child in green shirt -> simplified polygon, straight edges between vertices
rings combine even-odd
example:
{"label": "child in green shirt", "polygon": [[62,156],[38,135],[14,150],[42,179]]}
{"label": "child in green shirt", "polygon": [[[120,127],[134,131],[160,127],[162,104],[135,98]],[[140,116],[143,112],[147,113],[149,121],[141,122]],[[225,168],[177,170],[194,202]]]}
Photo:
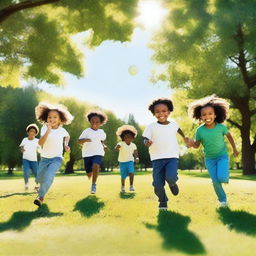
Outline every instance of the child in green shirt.
{"label": "child in green shirt", "polygon": [[220,207],[227,207],[228,205],[226,194],[222,187],[222,183],[228,183],[229,179],[229,163],[227,150],[224,138],[225,135],[227,137],[232,147],[234,156],[236,156],[240,153],[237,150],[232,136],[225,125],[221,124],[226,120],[229,107],[229,105],[227,101],[214,95],[197,100],[189,106],[189,111],[194,119],[201,120],[204,124],[199,127],[196,132],[195,141],[190,139],[190,146],[197,148],[202,144],[204,148],[205,159],[205,163],[212,181],[214,189],[220,203]]}

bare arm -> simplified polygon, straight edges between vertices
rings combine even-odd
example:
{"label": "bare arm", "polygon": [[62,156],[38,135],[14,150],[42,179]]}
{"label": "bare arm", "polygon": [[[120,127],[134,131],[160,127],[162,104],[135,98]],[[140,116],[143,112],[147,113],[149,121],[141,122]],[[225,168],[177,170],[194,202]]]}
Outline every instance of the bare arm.
{"label": "bare arm", "polygon": [[145,146],[150,147],[153,143],[153,141],[145,137],[143,137],[144,143]]}
{"label": "bare arm", "polygon": [[91,139],[78,139],[78,144],[84,144],[86,142],[91,142]]}
{"label": "bare arm", "polygon": [[226,135],[231,145],[233,150],[233,154],[234,156],[238,156],[239,155],[239,151],[238,153],[235,143],[231,134],[232,133],[227,133]]}
{"label": "bare arm", "polygon": [[115,151],[119,152],[119,151],[121,147],[121,145],[117,144],[114,149],[115,149]]}
{"label": "bare arm", "polygon": [[179,128],[177,132],[178,132],[179,135],[183,138],[184,142],[187,146],[189,146],[188,141],[189,143],[189,138],[184,135],[183,131]]}
{"label": "bare arm", "polygon": [[25,152],[24,146],[19,146],[20,150],[22,153]]}
{"label": "bare arm", "polygon": [[40,138],[38,144],[41,146],[44,144],[52,128],[51,129],[51,125],[47,124],[47,130],[44,135]]}
{"label": "bare arm", "polygon": [[139,162],[139,157],[137,149],[136,151],[135,149],[133,155],[135,159],[136,164],[137,163]]}
{"label": "bare arm", "polygon": [[64,147],[66,152],[70,152],[70,146],[69,148],[68,144],[70,140],[70,136],[66,136],[68,137],[64,137]]}

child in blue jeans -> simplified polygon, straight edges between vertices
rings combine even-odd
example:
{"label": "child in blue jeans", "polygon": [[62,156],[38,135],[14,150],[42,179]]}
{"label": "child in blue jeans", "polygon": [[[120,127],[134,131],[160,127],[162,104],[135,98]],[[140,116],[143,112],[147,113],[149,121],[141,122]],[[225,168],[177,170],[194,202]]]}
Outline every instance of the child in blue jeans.
{"label": "child in blue jeans", "polygon": [[[19,146],[21,151],[23,154],[22,164],[23,168],[25,185],[25,190],[29,190],[29,182],[30,170],[32,170],[32,172],[35,178],[36,178],[38,170],[37,151],[38,151],[40,147],[38,143],[39,139],[35,137],[38,134],[39,130],[38,126],[35,124],[31,124],[26,127],[26,131],[28,136],[24,138]],[[36,185],[34,190],[38,190],[38,186]]]}
{"label": "child in blue jeans", "polygon": [[151,123],[145,130],[142,135],[144,139],[144,144],[149,147],[150,158],[151,158],[153,169],[153,181],[154,191],[157,196],[159,200],[159,210],[167,210],[167,203],[168,199],[164,187],[166,182],[167,182],[173,195],[178,195],[179,191],[178,185],[176,183],[178,179],[177,168],[178,170],[179,151],[179,147],[178,142],[176,136],[177,133],[182,136],[186,144],[188,142],[188,138],[186,138],[184,134],[175,121],[171,120],[169,122],[168,118],[170,114],[173,110],[173,106],[172,101],[166,98],[161,98],[153,101],[148,108],[156,118],[158,122]]}
{"label": "child in blue jeans", "polygon": [[198,101],[192,102],[189,108],[189,112],[194,119],[202,121],[204,123],[196,130],[195,141],[190,139],[189,145],[195,148],[198,148],[202,142],[204,149],[205,159],[205,163],[212,181],[214,189],[220,203],[220,207],[228,207],[227,197],[225,191],[223,190],[222,183],[229,183],[229,163],[227,150],[226,145],[224,140],[224,136],[227,137],[232,147],[234,156],[236,156],[239,154],[237,150],[232,136],[225,125],[221,124],[226,120],[229,107],[229,105],[227,101],[214,95],[197,100]]}
{"label": "child in blue jeans", "polygon": [[70,138],[68,133],[62,126],[62,124],[69,124],[73,119],[73,117],[64,105],[53,105],[46,103],[41,102],[35,109],[36,115],[37,120],[44,124],[41,130],[41,137],[39,140],[39,144],[42,148],[41,153],[41,159],[39,163],[39,168],[37,176],[37,181],[41,184],[38,193],[38,197],[33,201],[37,206],[41,206],[43,202],[45,196],[53,182],[56,173],[60,167],[62,163],[63,159],[63,144],[66,152],[70,151],[68,144]]}
{"label": "child in blue jeans", "polygon": [[119,127],[116,133],[116,135],[120,137],[122,141],[117,144],[115,148],[115,150],[119,152],[119,154],[118,158],[120,170],[121,180],[121,192],[125,192],[125,180],[129,175],[130,183],[130,191],[135,191],[133,184],[134,180],[134,158],[136,163],[140,162],[139,161],[138,153],[136,145],[132,142],[135,138],[137,135],[137,131],[134,126],[128,125],[124,125],[120,127]]}

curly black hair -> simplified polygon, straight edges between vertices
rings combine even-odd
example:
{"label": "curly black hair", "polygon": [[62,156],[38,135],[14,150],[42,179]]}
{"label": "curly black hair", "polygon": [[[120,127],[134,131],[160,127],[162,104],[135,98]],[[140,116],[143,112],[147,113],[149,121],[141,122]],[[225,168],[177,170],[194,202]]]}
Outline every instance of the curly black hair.
{"label": "curly black hair", "polygon": [[199,120],[201,119],[201,110],[206,107],[212,107],[214,110],[216,116],[215,120],[219,123],[223,123],[227,118],[228,116],[229,104],[225,99],[217,97],[216,95],[213,95],[203,98],[191,103],[189,107],[189,113],[192,118]]}
{"label": "curly black hair", "polygon": [[59,104],[55,104],[55,105],[44,102],[40,102],[35,109],[36,118],[39,122],[44,123],[48,122],[47,121],[48,115],[50,111],[57,111],[59,115],[60,119],[63,124],[69,124],[72,122],[73,118],[73,117],[66,107],[63,105]]}
{"label": "curly black hair", "polygon": [[101,124],[105,124],[108,120],[107,115],[104,113],[100,111],[90,111],[90,112],[86,114],[86,116],[89,122],[90,122],[91,118],[97,116],[95,117],[99,117]]}
{"label": "curly black hair", "polygon": [[120,136],[120,137],[122,140],[123,142],[125,135],[126,135],[130,134],[134,139],[136,136],[136,134],[129,130],[126,130],[122,132]]}
{"label": "curly black hair", "polygon": [[166,98],[160,98],[155,100],[149,105],[148,109],[148,111],[149,109],[154,116],[154,110],[155,106],[159,104],[163,104],[167,106],[170,112],[172,112],[174,108],[173,105],[172,101],[170,99]]}

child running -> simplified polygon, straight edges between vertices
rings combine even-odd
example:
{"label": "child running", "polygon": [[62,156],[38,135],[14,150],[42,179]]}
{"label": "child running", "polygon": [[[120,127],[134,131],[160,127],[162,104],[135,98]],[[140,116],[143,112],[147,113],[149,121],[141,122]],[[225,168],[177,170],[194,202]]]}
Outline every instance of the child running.
{"label": "child running", "polygon": [[168,198],[165,192],[165,181],[167,182],[173,195],[178,195],[179,191],[178,185],[176,183],[178,179],[178,172],[177,174],[179,155],[179,146],[177,140],[176,134],[181,135],[185,143],[188,143],[188,138],[184,134],[175,121],[171,120],[169,122],[168,118],[170,114],[173,110],[173,105],[172,101],[166,98],[161,98],[153,101],[148,108],[156,118],[157,122],[152,123],[147,127],[142,135],[144,139],[144,144],[149,147],[149,151],[153,169],[153,181],[154,191],[158,198],[159,202],[159,210],[167,210],[168,206],[167,205]]}
{"label": "child running", "polygon": [[96,184],[101,163],[102,163],[103,157],[105,153],[105,147],[104,142],[106,138],[106,133],[99,127],[107,122],[107,116],[103,112],[99,111],[90,111],[86,116],[90,124],[90,128],[85,129],[80,136],[77,143],[82,144],[82,156],[84,160],[84,167],[86,172],[89,179],[92,177],[91,194],[96,194]]}
{"label": "child running", "polygon": [[73,117],[64,105],[53,105],[46,103],[42,102],[36,107],[35,111],[37,120],[44,124],[41,130],[41,137],[39,140],[39,144],[42,148],[41,155],[41,159],[39,163],[39,168],[37,178],[37,180],[40,184],[39,192],[38,193],[38,197],[34,200],[34,204],[41,206],[43,202],[45,196],[53,182],[56,173],[60,167],[62,163],[63,159],[63,144],[66,152],[70,151],[68,144],[70,137],[68,133],[62,126],[64,124],[69,124],[73,121]]}
{"label": "child running", "polygon": [[120,127],[119,127],[116,133],[116,135],[120,137],[122,141],[117,144],[115,148],[116,151],[119,151],[119,155],[118,158],[120,170],[121,180],[121,192],[125,192],[125,180],[128,175],[129,175],[130,185],[129,191],[135,191],[133,184],[134,178],[134,158],[137,164],[139,161],[138,153],[136,145],[132,142],[135,138],[137,135],[137,131],[134,126],[128,125],[124,125]]}
{"label": "child running", "polygon": [[189,108],[189,112],[193,119],[202,121],[204,123],[197,129],[195,137],[195,141],[191,140],[189,144],[195,148],[197,148],[202,144],[204,148],[205,160],[206,167],[212,180],[213,186],[221,207],[227,207],[228,205],[227,197],[225,191],[223,190],[222,183],[229,183],[229,163],[227,150],[226,145],[224,140],[224,136],[227,137],[232,147],[234,156],[236,156],[239,154],[237,150],[232,136],[225,125],[221,124],[227,119],[228,108],[229,110],[229,105],[227,101],[221,98],[216,97],[215,95],[211,95],[211,96],[200,99],[192,103]]}
{"label": "child running", "polygon": [[[32,170],[32,172],[35,178],[37,177],[38,167],[37,156],[37,152],[39,148],[40,148],[38,142],[40,140],[34,137],[38,134],[39,130],[38,126],[35,124],[31,124],[26,127],[26,131],[28,136],[23,139],[19,146],[21,151],[23,154],[22,165],[24,174],[25,190],[29,190],[29,182],[30,170]],[[36,185],[34,190],[38,190],[38,186]]]}

